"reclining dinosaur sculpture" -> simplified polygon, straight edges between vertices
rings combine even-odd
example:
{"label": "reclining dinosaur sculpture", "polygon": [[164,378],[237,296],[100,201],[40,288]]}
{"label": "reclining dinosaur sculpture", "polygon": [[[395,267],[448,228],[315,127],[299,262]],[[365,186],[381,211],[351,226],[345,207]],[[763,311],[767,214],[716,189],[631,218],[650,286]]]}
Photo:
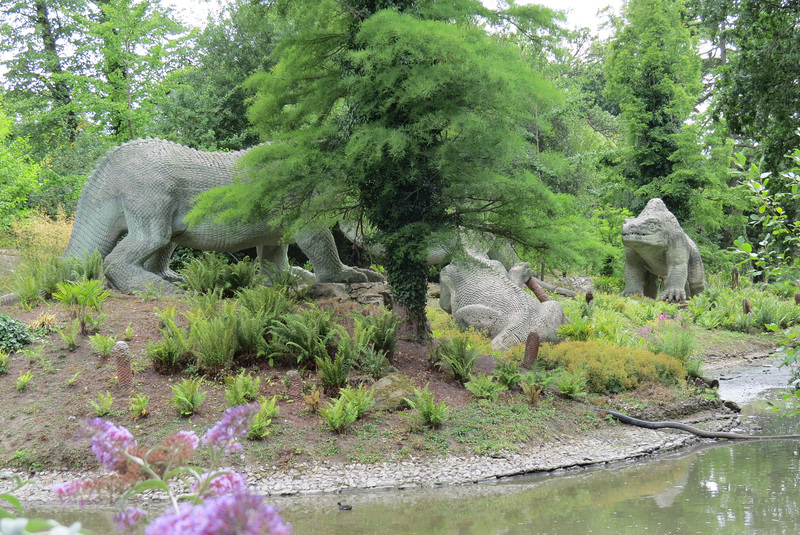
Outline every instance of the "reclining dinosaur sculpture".
{"label": "reclining dinosaur sculpture", "polygon": [[706,289],[704,268],[697,245],[685,234],[677,220],[661,199],[655,198],[650,200],[640,214],[635,218],[626,220],[622,229],[622,240],[625,247],[625,288],[621,295],[643,295],[655,299],[657,295],[656,283],[659,277],[665,277],[665,287],[659,298],[665,301],[683,302],[689,297],[699,294]]}
{"label": "reclining dinosaur sculpture", "polygon": [[440,273],[441,292],[440,303],[441,308],[452,315],[456,323],[462,328],[473,327],[479,330],[487,330],[492,339],[492,347],[496,350],[505,350],[526,341],[529,333],[538,332],[541,342],[558,342],[557,328],[566,321],[561,305],[555,301],[539,302],[535,296],[525,292],[524,287],[532,277],[533,271],[526,262],[518,263],[507,269],[501,261],[490,259],[488,252],[471,249],[466,254],[456,256]]}
{"label": "reclining dinosaur sculpture", "polygon": [[140,139],[123,144],[109,151],[99,162],[79,198],[73,231],[64,256],[78,256],[98,250],[104,259],[106,278],[120,291],[144,290],[150,283],[168,292],[180,291],[174,283],[181,278],[167,266],[177,244],[208,251],[233,251],[256,247],[262,269],[268,261],[282,271],[288,269],[287,242],[293,240],[310,259],[317,282],[364,282],[382,280],[380,275],[371,271],[347,266],[340,261],[333,237],[327,229],[305,232],[288,241],[282,230],[270,221],[242,224],[219,224],[205,223],[190,227],[183,221],[195,197],[202,192],[231,183],[238,171],[237,163],[246,151],[223,153],[203,152],[174,143],[156,139]]}

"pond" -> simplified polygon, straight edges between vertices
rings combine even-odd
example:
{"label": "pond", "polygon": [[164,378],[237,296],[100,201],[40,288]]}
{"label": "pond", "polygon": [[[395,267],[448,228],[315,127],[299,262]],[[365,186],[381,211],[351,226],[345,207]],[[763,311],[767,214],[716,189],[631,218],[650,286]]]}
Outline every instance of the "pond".
{"label": "pond", "polygon": [[[368,492],[270,499],[293,526],[296,534],[334,535],[383,534],[564,534],[587,533],[617,534],[666,533],[770,534],[797,533],[800,517],[800,440],[771,440],[747,442],[721,442],[702,444],[676,454],[655,457],[650,460],[521,477],[497,483],[417,490]],[[763,411],[764,399],[738,399],[747,402],[744,416],[756,418],[762,434],[797,434],[797,420],[778,419]],[[60,510],[59,519],[64,522],[80,519],[84,525],[101,533],[112,533],[100,510],[95,518],[86,517],[87,510]],[[339,500],[354,506],[352,511],[338,511]],[[36,515],[52,515],[57,510],[37,509]],[[723,398],[738,395],[724,392]]]}

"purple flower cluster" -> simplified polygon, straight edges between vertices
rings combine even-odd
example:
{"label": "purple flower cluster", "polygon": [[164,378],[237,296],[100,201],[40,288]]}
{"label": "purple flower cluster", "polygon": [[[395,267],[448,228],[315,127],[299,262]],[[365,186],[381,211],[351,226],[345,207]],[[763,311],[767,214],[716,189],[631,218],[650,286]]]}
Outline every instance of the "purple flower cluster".
{"label": "purple flower cluster", "polygon": [[660,340],[660,336],[656,330],[653,326],[645,326],[645,327],[636,331],[636,333],[642,337],[646,343],[656,342]]}
{"label": "purple flower cluster", "polygon": [[236,494],[228,494],[209,499],[201,504],[193,505],[186,503],[180,504],[179,511],[165,514],[151,522],[145,530],[145,535],[179,534],[188,535],[291,535],[292,531],[291,526],[283,521],[276,507],[265,504],[262,497],[245,492]]}
{"label": "purple flower cluster", "polygon": [[196,493],[201,492],[200,497],[205,498],[224,495],[225,494],[240,494],[246,491],[246,477],[237,472],[229,472],[216,471],[203,474],[198,482],[195,482],[192,486],[192,492]]}
{"label": "purple flower cluster", "polygon": [[133,507],[130,507],[126,510],[118,513],[113,516],[116,530],[127,535],[132,535],[137,532],[137,529],[142,522],[146,519],[147,513],[141,509]]}
{"label": "purple flower cluster", "polygon": [[226,410],[221,420],[205,433],[201,440],[202,444],[210,447],[215,450],[221,450],[227,453],[231,453],[237,451],[241,451],[242,447],[237,439],[245,436],[249,430],[255,416],[260,411],[260,406],[257,402],[246,405],[241,405]]}
{"label": "purple flower cluster", "polygon": [[123,458],[122,453],[137,445],[136,441],[133,436],[126,428],[114,425],[112,422],[99,418],[83,420],[83,431],[78,438],[86,438],[91,437],[91,450],[96,456],[98,462],[110,470],[115,470],[118,462]]}

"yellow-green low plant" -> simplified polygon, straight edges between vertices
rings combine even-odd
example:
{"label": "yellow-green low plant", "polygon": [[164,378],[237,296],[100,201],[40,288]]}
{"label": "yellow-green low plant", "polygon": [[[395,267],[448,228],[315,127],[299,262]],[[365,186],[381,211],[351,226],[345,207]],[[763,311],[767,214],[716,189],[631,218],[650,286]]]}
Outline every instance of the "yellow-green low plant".
{"label": "yellow-green low plant", "polygon": [[20,374],[16,381],[16,387],[18,391],[22,391],[26,389],[27,385],[29,384],[33,377],[32,372],[29,370],[25,372],[20,372]]}
{"label": "yellow-green low plant", "polygon": [[505,386],[494,381],[494,376],[481,373],[477,375],[470,375],[470,380],[463,385],[477,398],[482,399],[489,400],[493,402],[497,401],[499,396],[500,392],[507,390]]}
{"label": "yellow-green low plant", "polygon": [[260,406],[259,412],[256,415],[254,421],[251,425],[246,438],[253,440],[259,440],[269,435],[271,422],[280,412],[280,407],[276,405],[277,395],[270,398],[263,396],[259,396],[257,400]]}
{"label": "yellow-green low plant", "polygon": [[100,334],[89,335],[89,343],[92,349],[103,358],[107,358],[112,354],[114,346],[117,340],[117,336],[108,336]]}
{"label": "yellow-green low plant", "polygon": [[245,404],[257,399],[261,380],[259,377],[254,377],[249,373],[245,375],[245,371],[243,369],[238,375],[225,377],[225,398],[229,407]]}
{"label": "yellow-green low plant", "polygon": [[538,363],[551,370],[562,366],[570,373],[581,372],[585,374],[588,391],[594,393],[619,392],[634,389],[643,382],[674,384],[683,379],[685,373],[682,365],[677,359],[663,353],[655,354],[643,349],[636,349],[614,346],[597,341],[592,340],[579,342],[565,342],[555,345],[543,344],[540,350]]}

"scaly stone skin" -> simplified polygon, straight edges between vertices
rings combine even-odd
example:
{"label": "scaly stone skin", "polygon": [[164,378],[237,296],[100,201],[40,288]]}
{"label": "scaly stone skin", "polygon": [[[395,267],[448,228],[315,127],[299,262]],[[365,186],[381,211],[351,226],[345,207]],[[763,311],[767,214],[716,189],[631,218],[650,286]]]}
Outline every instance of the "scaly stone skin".
{"label": "scaly stone skin", "polygon": [[566,321],[561,304],[555,301],[539,302],[535,297],[524,290],[525,283],[534,274],[528,263],[518,263],[508,269],[499,261],[490,259],[486,253],[473,251],[467,255],[456,258],[440,272],[440,306],[447,312],[452,314],[455,321],[461,328],[473,327],[479,330],[487,330],[492,338],[492,347],[496,350],[504,350],[526,342],[529,332],[538,331],[541,342],[558,342],[557,328]]}
{"label": "scaly stone skin", "polygon": [[[80,196],[73,231],[64,256],[78,256],[98,250],[103,258],[107,278],[120,292],[144,291],[149,283],[170,292],[180,291],[173,283],[181,278],[167,266],[176,245],[211,251],[234,251],[256,246],[261,266],[270,261],[280,270],[288,269],[287,245],[281,230],[269,221],[246,224],[205,224],[189,227],[183,220],[197,195],[212,188],[230,184],[238,172],[237,163],[246,151],[223,153],[202,152],[171,142],[154,139],[141,139],[126,143],[109,151],[99,162]],[[376,273],[346,266],[340,261],[331,232],[326,229],[296,235],[295,240],[312,263],[317,282],[367,282],[383,279]],[[118,243],[119,238],[127,232],[126,236]]]}
{"label": "scaly stone skin", "polygon": [[643,295],[655,299],[657,295],[656,285],[658,277],[665,277],[665,288],[659,297],[663,301],[683,302],[688,298],[701,293],[706,288],[704,268],[697,246],[684,232],[674,215],[669,211],[661,199],[651,199],[636,219],[626,219],[622,229],[622,240],[625,247],[625,288],[621,295]]}

